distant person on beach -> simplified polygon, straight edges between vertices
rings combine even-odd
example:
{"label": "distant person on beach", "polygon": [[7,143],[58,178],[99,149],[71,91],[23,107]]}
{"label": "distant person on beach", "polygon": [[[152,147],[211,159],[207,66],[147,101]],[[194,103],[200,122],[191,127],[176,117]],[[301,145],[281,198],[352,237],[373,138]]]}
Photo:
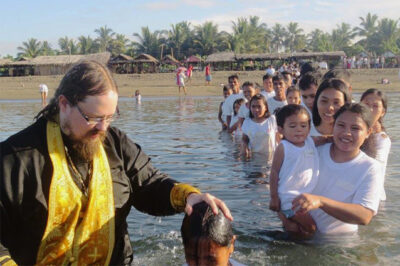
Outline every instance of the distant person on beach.
{"label": "distant person on beach", "polygon": [[228,266],[239,266],[243,265],[229,258],[234,250],[234,244],[236,237],[233,233],[231,221],[227,219],[219,212],[219,215],[215,215],[209,206],[203,203],[199,203],[193,206],[193,210],[191,215],[185,215],[181,227],[181,234],[183,242],[186,262],[189,266],[209,265]]}
{"label": "distant person on beach", "polygon": [[207,64],[205,68],[205,75],[206,85],[210,85],[210,83],[212,79],[211,73],[211,69],[210,64]]}
{"label": "distant person on beach", "polygon": [[190,83],[193,72],[193,67],[190,63],[186,72],[186,76],[188,81],[188,83]]}
{"label": "distant person on beach", "polygon": [[[384,92],[377,89],[372,88],[367,90],[363,93],[361,97],[360,102],[367,105],[371,109],[372,127],[372,131],[370,136],[370,140],[367,145],[363,145],[361,149],[370,156],[380,162],[382,166],[383,178],[385,178],[386,170],[387,163],[391,147],[391,141],[388,135],[385,131],[385,128],[383,124],[383,119],[387,111],[387,98]],[[383,182],[382,186],[381,200],[386,200],[386,195]]]}
{"label": "distant person on beach", "polygon": [[334,116],[333,135],[333,143],[328,143],[317,147],[319,158],[319,170],[318,181],[312,193],[304,193],[298,196],[293,200],[291,209],[298,214],[310,213],[316,224],[319,235],[335,235],[342,236],[356,233],[359,225],[368,225],[373,217],[378,211],[383,180],[382,171],[380,163],[366,155],[360,148],[368,137],[372,126],[372,118],[369,108],[361,104],[344,104]]}
{"label": "distant person on beach", "polygon": [[131,265],[133,260],[133,249],[129,236],[127,218],[132,207],[142,212],[157,216],[172,215],[184,211],[190,216],[194,205],[203,201],[209,204],[214,214],[221,212],[229,219],[233,219],[224,202],[187,184],[179,183],[153,166],[150,159],[138,144],[134,143],[128,136],[110,123],[117,118],[118,88],[108,69],[96,61],[83,61],[73,67],[66,73],[49,104],[39,112],[34,123],[0,143],[0,212],[1,216],[0,245],[0,259],[3,263],[25,265]]}
{"label": "distant person on beach", "polygon": [[40,84],[39,87],[39,91],[41,95],[41,99],[42,105],[43,107],[47,105],[48,88],[46,84]]}
{"label": "distant person on beach", "polygon": [[283,139],[277,147],[273,157],[270,178],[270,203],[269,208],[274,211],[278,212],[278,216],[288,231],[293,233],[292,237],[302,239],[307,238],[311,238],[316,230],[316,226],[312,218],[309,213],[301,214],[297,214],[291,209],[293,199],[302,193],[311,193],[316,185],[318,180],[319,166],[318,153],[313,140],[309,135],[310,127],[310,117],[305,107],[295,104],[288,104],[280,109],[276,114],[276,118],[279,132],[283,135]]}
{"label": "distant person on beach", "polygon": [[277,126],[275,116],[270,114],[267,102],[264,96],[260,94],[257,94],[250,99],[250,113],[249,118],[244,120],[242,127],[242,133],[243,131],[242,140],[241,153],[244,157],[249,158],[255,153],[266,155],[268,161],[271,160],[277,144],[276,142]]}
{"label": "distant person on beach", "polygon": [[223,114],[223,107],[228,96],[229,97],[232,93],[232,88],[228,85],[224,85],[223,88],[223,95],[224,99],[220,104],[219,106],[218,119],[221,124],[222,128],[222,130],[226,130],[228,128],[226,115]]}
{"label": "distant person on beach", "polygon": [[142,97],[139,90],[136,90],[134,96],[136,100],[136,101],[139,105],[141,103],[141,99]]}
{"label": "distant person on beach", "polygon": [[176,77],[177,81],[178,91],[180,94],[181,88],[182,88],[185,95],[187,94],[186,88],[185,85],[185,77],[186,77],[184,72],[183,69],[180,69],[177,74]]}

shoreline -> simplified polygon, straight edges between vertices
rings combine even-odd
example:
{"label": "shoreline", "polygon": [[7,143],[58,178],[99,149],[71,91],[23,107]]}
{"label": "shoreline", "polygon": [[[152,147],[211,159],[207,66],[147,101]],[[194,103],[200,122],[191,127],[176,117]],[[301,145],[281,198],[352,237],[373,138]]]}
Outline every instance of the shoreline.
{"label": "shoreline", "polygon": [[[182,91],[179,95],[175,80],[175,73],[152,73],[148,74],[113,74],[119,89],[120,97],[132,97],[136,89],[139,89],[142,96],[143,97],[185,96]],[[62,75],[55,76],[35,76],[13,77],[0,77],[0,99],[5,100],[40,99],[39,84],[44,83],[49,87],[49,91],[48,100],[52,97],[56,88],[63,77]],[[241,82],[250,81],[256,82],[262,85],[262,77],[266,71],[217,71],[212,73],[212,81],[210,86],[205,86],[204,72],[193,72],[192,81],[185,81],[188,92],[187,96],[222,96],[221,84],[226,84],[228,75],[238,74]],[[351,70],[353,92],[362,92],[369,88],[376,88],[388,92],[400,92],[400,86],[399,69],[392,68],[390,69],[357,69]],[[381,78],[388,78],[391,83],[386,85],[380,84]]]}

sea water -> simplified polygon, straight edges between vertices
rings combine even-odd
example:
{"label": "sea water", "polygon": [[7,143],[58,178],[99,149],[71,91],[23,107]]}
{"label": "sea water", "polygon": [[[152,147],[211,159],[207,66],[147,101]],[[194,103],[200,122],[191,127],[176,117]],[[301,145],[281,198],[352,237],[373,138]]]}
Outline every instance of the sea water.
{"label": "sea water", "polygon": [[[400,264],[400,117],[400,93],[388,93],[389,104],[388,113],[384,119],[386,130],[393,142],[389,158],[385,183],[387,199],[381,207],[379,212],[368,226],[360,226],[358,235],[351,237],[337,237],[304,243],[276,240],[268,236],[267,231],[281,230],[281,224],[275,213],[269,210],[269,189],[268,184],[269,166],[264,158],[258,157],[246,161],[239,156],[239,144],[229,135],[222,131],[217,119],[218,107],[222,97],[195,97],[143,98],[140,105],[132,98],[123,98],[119,99],[120,119],[112,123],[127,133],[151,158],[154,165],[177,180],[194,185],[204,192],[208,192],[224,200],[234,216],[234,232],[237,236],[233,258],[242,263],[252,265],[286,264],[290,265],[339,264]],[[180,228],[183,214],[166,217],[155,217],[132,210],[128,218],[129,230],[134,251],[134,265],[183,265],[184,255],[180,233]],[[34,115],[41,109],[41,103],[37,100],[0,100],[0,142],[32,123]],[[355,94],[356,100],[361,95]]]}

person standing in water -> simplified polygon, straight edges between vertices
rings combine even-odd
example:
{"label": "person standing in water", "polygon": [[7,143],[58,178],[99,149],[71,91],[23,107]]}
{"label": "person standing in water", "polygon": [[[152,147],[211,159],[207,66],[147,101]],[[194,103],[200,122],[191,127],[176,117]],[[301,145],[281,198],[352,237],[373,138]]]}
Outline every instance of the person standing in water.
{"label": "person standing in water", "polygon": [[42,105],[44,108],[47,104],[48,89],[47,85],[42,83],[42,84],[39,85],[39,90],[41,95],[41,99]]}

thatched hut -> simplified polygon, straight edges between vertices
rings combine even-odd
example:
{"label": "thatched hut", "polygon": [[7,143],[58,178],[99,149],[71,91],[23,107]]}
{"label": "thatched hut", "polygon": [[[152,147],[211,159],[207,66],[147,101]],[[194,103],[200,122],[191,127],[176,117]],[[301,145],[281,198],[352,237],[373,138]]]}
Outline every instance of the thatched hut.
{"label": "thatched hut", "polygon": [[12,76],[39,75],[60,75],[65,74],[70,67],[75,64],[82,60],[94,60],[99,62],[105,65],[107,65],[111,55],[108,51],[104,53],[100,53],[84,55],[68,55],[46,56],[39,56],[35,58],[31,59],[22,58],[18,61],[10,63],[7,65],[12,73]]}
{"label": "thatched hut", "polygon": [[226,52],[222,52],[214,53],[208,56],[205,61],[206,64],[210,63],[213,67],[214,70],[231,70],[233,67],[233,65],[236,61],[235,55],[232,51],[228,51]]}
{"label": "thatched hut", "polygon": [[10,75],[9,70],[9,64],[13,61],[9,59],[0,59],[0,76],[8,76]]}
{"label": "thatched hut", "polygon": [[134,71],[136,73],[151,73],[158,72],[159,62],[157,59],[152,56],[148,54],[142,53],[144,54],[141,54],[134,59],[133,62],[135,64]]}
{"label": "thatched hut", "polygon": [[180,62],[171,55],[166,55],[166,57],[165,55],[161,61],[162,64],[172,65],[175,66],[179,66],[180,64]]}
{"label": "thatched hut", "polygon": [[193,55],[189,57],[184,60],[185,63],[188,68],[190,64],[191,65],[194,66],[195,71],[196,70],[200,70],[202,67],[202,62],[201,58],[200,58],[196,56]]}
{"label": "thatched hut", "polygon": [[108,64],[109,69],[113,72],[116,73],[121,74],[130,73],[134,73],[134,69],[133,62],[134,59],[130,56],[124,54],[120,54],[110,60]]}

